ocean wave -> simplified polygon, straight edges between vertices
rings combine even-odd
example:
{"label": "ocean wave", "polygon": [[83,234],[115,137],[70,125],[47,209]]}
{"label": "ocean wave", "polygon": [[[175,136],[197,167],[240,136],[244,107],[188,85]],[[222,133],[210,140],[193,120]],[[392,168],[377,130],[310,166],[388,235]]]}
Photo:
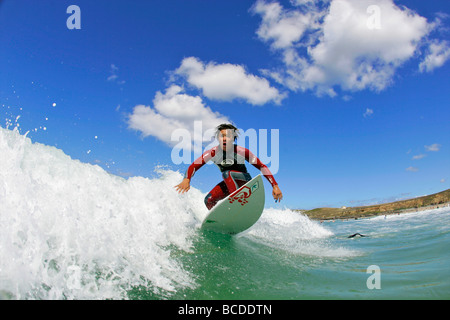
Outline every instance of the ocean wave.
{"label": "ocean wave", "polygon": [[18,299],[125,299],[130,288],[143,287],[162,296],[169,295],[179,287],[195,286],[191,276],[176,259],[171,256],[171,248],[183,251],[191,250],[193,236],[207,212],[203,206],[199,206],[204,195],[193,187],[188,197],[178,195],[173,188],[183,177],[180,173],[168,170],[159,169],[159,177],[154,179],[140,177],[122,178],[108,173],[98,166],[84,163],[73,159],[57,148],[35,143],[17,131],[0,128],[0,153],[2,157],[2,165],[0,169],[0,196],[2,200],[0,211],[0,288],[2,295]]}
{"label": "ocean wave", "polygon": [[312,221],[305,215],[297,211],[286,209],[276,209],[271,208],[265,209],[261,218],[248,232],[241,235],[249,237],[258,242],[276,249],[280,249],[290,253],[318,257],[323,257],[340,258],[354,256],[357,252],[334,244],[327,240],[334,238],[334,233],[316,221]]}

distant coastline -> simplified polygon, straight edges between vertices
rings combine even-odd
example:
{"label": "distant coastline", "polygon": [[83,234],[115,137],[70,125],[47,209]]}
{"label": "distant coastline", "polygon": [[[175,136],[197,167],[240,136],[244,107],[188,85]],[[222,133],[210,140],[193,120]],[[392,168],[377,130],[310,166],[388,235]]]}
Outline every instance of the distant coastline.
{"label": "distant coastline", "polygon": [[310,219],[317,220],[351,219],[356,219],[381,215],[400,214],[400,213],[415,212],[440,208],[443,207],[450,206],[450,189],[434,194],[395,202],[367,206],[353,207],[331,208],[319,208],[311,210],[295,210],[307,215]]}

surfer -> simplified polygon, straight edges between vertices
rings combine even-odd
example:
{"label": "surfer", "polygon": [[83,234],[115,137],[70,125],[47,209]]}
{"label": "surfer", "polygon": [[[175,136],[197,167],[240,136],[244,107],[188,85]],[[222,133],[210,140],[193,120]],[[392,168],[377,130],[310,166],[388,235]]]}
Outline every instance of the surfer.
{"label": "surfer", "polygon": [[220,201],[236,190],[247,182],[252,179],[246,168],[245,161],[248,162],[261,171],[261,172],[271,184],[273,188],[272,194],[276,203],[282,200],[282,193],[276,181],[267,166],[260,161],[256,156],[247,149],[235,144],[239,131],[236,127],[231,124],[221,124],[216,129],[216,136],[220,144],[206,151],[190,165],[185,174],[183,181],[174,188],[180,193],[186,193],[190,188],[190,181],[196,171],[198,171],[203,165],[209,161],[213,161],[219,168],[222,172],[223,180],[212,189],[205,198],[205,204],[209,210]]}
{"label": "surfer", "polygon": [[346,238],[352,238],[357,236],[362,237],[366,237],[368,236],[359,233],[355,233],[355,234],[349,236]]}

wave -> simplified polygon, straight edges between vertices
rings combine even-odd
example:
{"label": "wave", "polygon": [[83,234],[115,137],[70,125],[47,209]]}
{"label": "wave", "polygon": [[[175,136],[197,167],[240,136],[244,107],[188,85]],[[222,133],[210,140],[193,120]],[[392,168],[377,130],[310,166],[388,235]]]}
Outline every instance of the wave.
{"label": "wave", "polygon": [[[203,203],[204,193],[192,186],[188,194],[180,195],[172,188],[182,180],[182,173],[156,167],[158,178],[131,177],[127,179],[110,174],[99,166],[81,162],[68,156],[60,149],[34,142],[16,129],[12,130],[0,128],[0,152],[1,156],[0,185],[0,298],[17,299],[129,299],[131,292],[143,289],[146,297],[169,298],[180,290],[196,288],[198,275],[194,274],[190,265],[183,265],[183,256],[195,255],[197,241],[203,234],[199,232],[201,223],[208,212]],[[264,210],[262,217],[252,228],[233,238],[238,240],[244,238],[266,247],[295,254],[325,257],[347,257],[354,253],[328,241],[334,234],[318,223],[299,213],[289,209],[269,209]]]}
{"label": "wave", "polygon": [[192,276],[171,255],[171,248],[184,251],[191,250],[192,238],[202,219],[207,214],[206,209],[199,205],[204,195],[198,190],[192,188],[188,197],[178,196],[173,188],[182,178],[180,173],[162,169],[158,170],[160,177],[155,179],[136,177],[125,179],[110,174],[98,166],[74,160],[57,148],[35,143],[17,131],[0,128],[0,153],[2,158],[0,172],[0,197],[2,201],[0,209],[0,291],[6,296],[17,299],[124,299],[129,289],[142,286],[161,295],[168,295],[179,287],[193,286]]}
{"label": "wave", "polygon": [[336,245],[327,240],[334,238],[334,233],[320,224],[319,222],[310,220],[307,216],[295,211],[288,209],[265,209],[261,218],[245,235],[265,245],[299,255],[304,255],[316,257],[323,257],[340,258],[354,256],[356,252]]}

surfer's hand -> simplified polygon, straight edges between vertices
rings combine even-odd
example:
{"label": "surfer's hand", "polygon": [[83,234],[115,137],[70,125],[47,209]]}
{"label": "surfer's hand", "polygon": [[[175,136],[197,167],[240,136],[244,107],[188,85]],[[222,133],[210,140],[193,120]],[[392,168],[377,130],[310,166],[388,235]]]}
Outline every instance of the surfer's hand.
{"label": "surfer's hand", "polygon": [[275,185],[273,188],[273,190],[272,194],[274,198],[275,202],[280,202],[282,199],[282,193],[279,187],[277,186],[279,185]]}
{"label": "surfer's hand", "polygon": [[190,180],[186,178],[180,183],[180,184],[175,186],[176,189],[178,193],[183,193],[187,192],[190,188]]}

